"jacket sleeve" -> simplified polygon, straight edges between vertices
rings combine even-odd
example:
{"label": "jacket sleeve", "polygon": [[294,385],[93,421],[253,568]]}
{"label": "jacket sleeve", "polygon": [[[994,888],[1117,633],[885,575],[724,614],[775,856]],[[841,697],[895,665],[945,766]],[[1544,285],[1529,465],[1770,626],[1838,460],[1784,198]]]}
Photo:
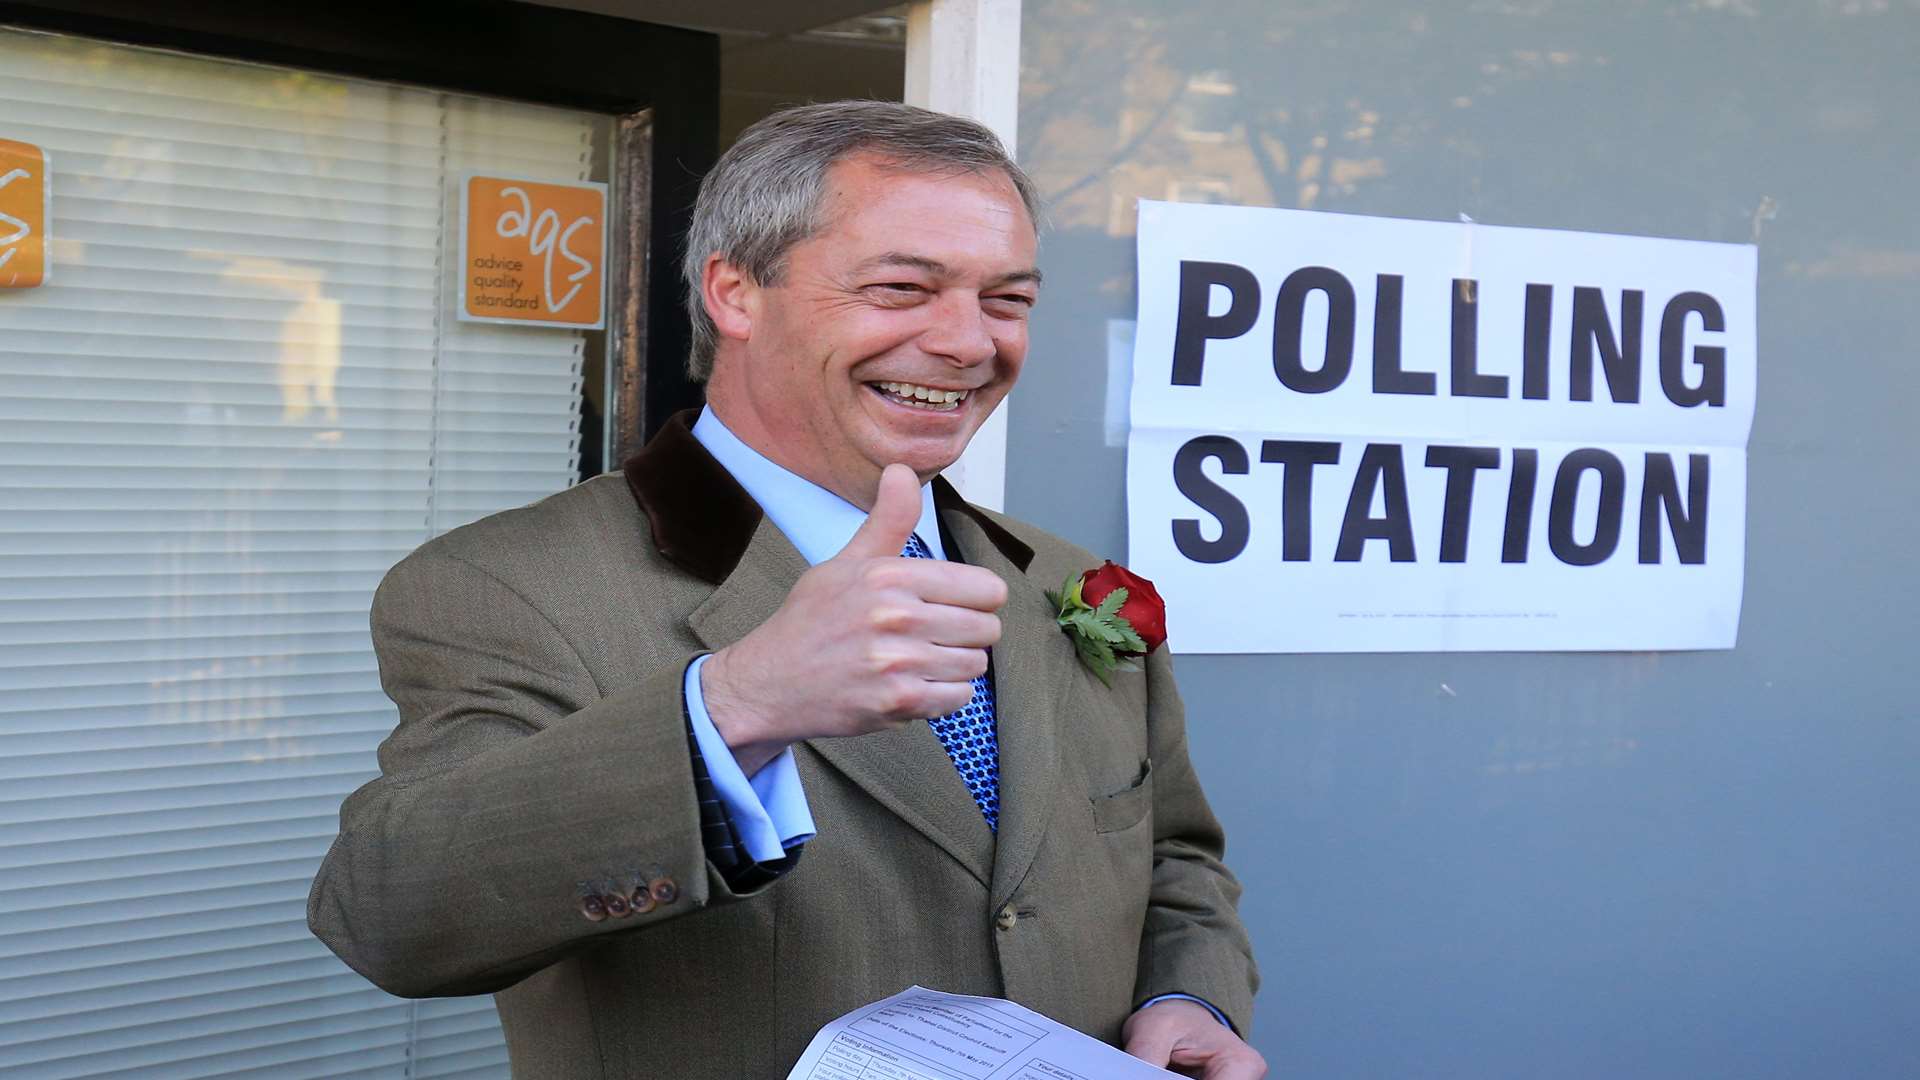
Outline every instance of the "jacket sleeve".
{"label": "jacket sleeve", "polygon": [[1184,715],[1166,649],[1159,649],[1146,661],[1149,696],[1149,748],[1153,769],[1153,864],[1150,899],[1141,938],[1136,1004],[1170,992],[1195,996],[1216,1007],[1243,1037],[1250,1029],[1253,999],[1259,981],[1250,942],[1236,911],[1242,887],[1223,863],[1225,837],[1203,794],[1188,755]]}
{"label": "jacket sleeve", "polygon": [[378,752],[381,774],[345,800],[338,834],[312,886],[308,910],[309,927],[348,965],[388,992],[406,997],[498,992],[603,935],[634,932],[737,894],[706,858],[683,700],[683,677],[691,652],[647,673],[631,686],[604,695],[564,635],[532,603],[478,566],[428,547],[392,569],[375,596],[371,622],[383,687],[399,708],[399,724]]}

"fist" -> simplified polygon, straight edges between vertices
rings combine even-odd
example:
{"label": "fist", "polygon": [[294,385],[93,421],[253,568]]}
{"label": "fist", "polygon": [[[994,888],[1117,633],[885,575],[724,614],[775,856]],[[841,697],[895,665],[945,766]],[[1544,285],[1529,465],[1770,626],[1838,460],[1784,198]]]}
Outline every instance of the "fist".
{"label": "fist", "polygon": [[776,614],[741,640],[717,652],[702,668],[702,693],[713,724],[749,775],[793,742],[808,738],[865,734],[956,711],[971,699],[973,679],[987,671],[988,649],[1000,639],[999,611],[1007,599],[1005,582],[985,568],[900,556],[919,519],[921,502],[918,482],[910,468],[895,464],[883,471],[874,507],[862,527],[836,556],[803,574]]}
{"label": "fist", "polygon": [[1122,1039],[1126,1052],[1151,1064],[1182,1075],[1211,1080],[1261,1080],[1268,1071],[1263,1057],[1203,1007],[1190,1000],[1168,999],[1151,1005],[1131,1015],[1123,1026]]}

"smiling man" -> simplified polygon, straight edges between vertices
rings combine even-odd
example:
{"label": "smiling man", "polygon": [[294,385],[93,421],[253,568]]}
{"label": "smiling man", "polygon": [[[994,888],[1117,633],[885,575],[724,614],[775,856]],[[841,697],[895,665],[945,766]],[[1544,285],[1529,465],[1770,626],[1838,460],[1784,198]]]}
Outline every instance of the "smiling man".
{"label": "smiling man", "polygon": [[964,502],[939,477],[1012,387],[1026,358],[1028,316],[1039,295],[1033,189],[989,132],[970,122],[890,103],[845,102],[786,110],[749,129],[703,182],[685,267],[696,337],[691,370],[708,383],[708,408],[670,424],[623,471],[435,539],[391,571],[374,602],[375,645],[402,722],[381,749],[383,775],[352,796],[310,900],[310,925],[349,964],[389,991],[409,995],[495,993],[517,1077],[781,1077],[824,1021],[910,985],[1011,998],[1165,1066],[1217,1080],[1258,1078],[1266,1067],[1242,1040],[1256,979],[1218,829],[1188,761],[1181,708],[1164,651],[1105,686],[1081,666],[1041,590],[1100,562],[1081,548]]}

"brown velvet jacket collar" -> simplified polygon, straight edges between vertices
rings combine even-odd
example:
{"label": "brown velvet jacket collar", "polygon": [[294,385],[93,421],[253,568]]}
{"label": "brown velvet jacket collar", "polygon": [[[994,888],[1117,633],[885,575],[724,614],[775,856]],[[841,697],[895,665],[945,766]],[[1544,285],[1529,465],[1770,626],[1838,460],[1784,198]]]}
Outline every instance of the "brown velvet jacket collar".
{"label": "brown velvet jacket collar", "polygon": [[[716,586],[725,581],[743,557],[762,516],[762,509],[690,432],[698,411],[690,410],[677,414],[622,467],[626,483],[648,520],[655,545],[666,559],[695,576]],[[934,503],[942,515],[954,512],[968,515],[1008,561],[1024,572],[1033,558],[1033,550],[985,513],[965,501],[943,477],[933,480]]]}

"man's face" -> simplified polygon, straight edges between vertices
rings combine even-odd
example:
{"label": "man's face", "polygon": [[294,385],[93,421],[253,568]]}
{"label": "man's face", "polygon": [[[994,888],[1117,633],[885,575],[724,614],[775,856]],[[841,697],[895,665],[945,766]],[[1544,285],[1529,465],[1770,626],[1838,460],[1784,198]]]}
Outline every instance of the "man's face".
{"label": "man's face", "polygon": [[885,465],[905,462],[924,480],[950,465],[1014,384],[1026,354],[1029,311],[1037,297],[1035,229],[1012,183],[1002,174],[930,174],[900,170],[873,158],[853,157],[829,171],[820,232],[790,249],[778,286],[748,285],[739,294],[748,318],[744,350],[729,341],[716,366],[709,397],[731,428],[771,459],[862,506],[869,506]]}

